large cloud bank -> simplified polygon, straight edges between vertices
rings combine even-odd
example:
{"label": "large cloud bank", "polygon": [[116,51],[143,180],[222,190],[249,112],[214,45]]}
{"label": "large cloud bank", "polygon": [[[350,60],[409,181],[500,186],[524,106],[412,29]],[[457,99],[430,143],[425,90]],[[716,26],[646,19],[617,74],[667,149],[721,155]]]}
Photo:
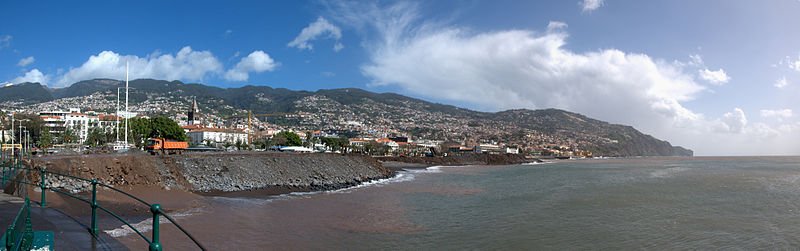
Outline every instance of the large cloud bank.
{"label": "large cloud bank", "polygon": [[14,84],[25,82],[37,82],[54,87],[64,87],[83,80],[99,78],[124,79],[126,71],[126,62],[130,67],[130,79],[148,78],[170,80],[202,81],[211,76],[218,76],[230,81],[248,81],[250,73],[257,73],[274,70],[278,64],[265,52],[258,50],[241,59],[236,65],[227,71],[219,59],[209,51],[196,51],[187,45],[174,54],[167,54],[153,53],[145,57],[141,57],[134,55],[123,55],[113,51],[103,51],[95,55],[90,56],[84,63],[77,67],[71,68],[60,74],[51,75],[43,74],[39,69],[33,69],[8,82]]}
{"label": "large cloud bank", "polygon": [[371,31],[373,35],[365,43],[369,53],[369,61],[362,66],[362,71],[375,85],[384,86],[388,85],[397,86],[412,94],[448,102],[465,103],[479,109],[492,111],[516,108],[559,108],[577,112],[606,121],[631,125],[643,131],[676,144],[692,148],[700,154],[739,154],[792,153],[799,150],[796,143],[780,137],[797,133],[793,125],[769,126],[762,123],[748,123],[746,113],[741,109],[732,107],[730,112],[711,117],[695,112],[685,106],[687,102],[698,98],[706,90],[726,83],[731,79],[724,70],[709,71],[698,55],[694,55],[689,62],[669,61],[652,58],[646,54],[630,53],[615,49],[577,52],[565,48],[568,38],[565,22],[551,22],[544,33],[531,30],[506,30],[479,32],[459,27],[422,20],[414,4],[401,3],[390,6],[367,5],[358,6],[342,4],[333,7],[331,13],[335,20],[352,25],[355,29]]}

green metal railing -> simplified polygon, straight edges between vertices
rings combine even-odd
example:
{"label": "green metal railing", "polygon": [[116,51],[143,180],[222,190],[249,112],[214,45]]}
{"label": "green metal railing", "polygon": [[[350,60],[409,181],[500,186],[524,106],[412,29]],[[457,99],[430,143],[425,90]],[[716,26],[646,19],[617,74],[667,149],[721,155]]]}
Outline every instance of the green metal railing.
{"label": "green metal railing", "polygon": [[[39,203],[41,207],[46,207],[46,191],[49,190],[86,203],[91,207],[91,222],[88,230],[92,235],[97,236],[98,232],[97,222],[98,224],[97,210],[100,209],[123,223],[149,244],[149,250],[154,251],[162,250],[160,239],[160,217],[163,216],[189,238],[202,250],[207,250],[199,241],[181,226],[161,208],[160,204],[151,204],[133,195],[104,183],[100,182],[95,179],[88,179],[71,175],[56,172],[48,171],[44,168],[39,168],[35,169],[18,165],[16,167],[12,165],[8,166],[11,171],[12,175],[16,175],[17,171],[23,170],[27,171],[24,178],[10,179],[6,179],[6,165],[3,165],[3,187],[8,182],[14,182],[40,188],[41,190],[41,198]],[[143,233],[119,215],[104,207],[98,204],[97,199],[97,190],[98,186],[104,187],[108,189],[122,194],[148,207],[152,215],[152,234],[151,238],[147,238]],[[91,199],[83,198],[70,192],[54,187],[48,187],[47,178],[55,175],[77,180],[82,182],[86,182],[91,185]],[[28,181],[32,178],[32,173],[38,173],[40,177],[38,184]]]}
{"label": "green metal railing", "polygon": [[34,235],[30,218],[30,200],[26,198],[23,206],[18,213],[3,235],[0,239],[4,240],[3,243],[5,249],[1,250],[29,250],[33,247]]}

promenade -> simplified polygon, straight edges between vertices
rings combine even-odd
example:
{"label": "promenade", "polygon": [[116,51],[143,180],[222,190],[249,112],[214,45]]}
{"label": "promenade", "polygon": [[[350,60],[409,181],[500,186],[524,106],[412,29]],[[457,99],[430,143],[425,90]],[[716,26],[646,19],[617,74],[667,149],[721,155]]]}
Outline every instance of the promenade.
{"label": "promenade", "polygon": [[[40,208],[37,203],[31,202],[31,219],[34,230],[45,230],[54,232],[54,241],[55,249],[60,250],[129,250],[115,239],[104,232],[100,230],[97,238],[93,238],[88,231],[88,226],[65,214],[53,208]],[[15,217],[24,203],[24,199],[1,192],[0,193],[0,228],[4,232]]]}

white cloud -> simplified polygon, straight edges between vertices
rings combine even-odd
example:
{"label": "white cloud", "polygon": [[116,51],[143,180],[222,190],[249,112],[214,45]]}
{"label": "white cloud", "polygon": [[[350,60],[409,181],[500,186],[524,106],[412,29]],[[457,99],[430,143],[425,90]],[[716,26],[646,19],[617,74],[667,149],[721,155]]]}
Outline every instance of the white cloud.
{"label": "white cloud", "polygon": [[769,118],[776,118],[780,120],[785,119],[791,118],[793,115],[793,111],[790,109],[784,109],[774,110],[762,109],[764,110],[760,110],[760,114],[762,117]]}
{"label": "white cloud", "polygon": [[305,27],[295,39],[287,44],[287,46],[297,48],[301,50],[307,49],[309,50],[313,50],[313,45],[309,42],[317,39],[321,37],[326,38],[334,39],[335,43],[333,49],[337,52],[345,47],[339,40],[340,40],[342,36],[340,28],[332,24],[322,17],[319,17],[316,21]]}
{"label": "white cloud", "polygon": [[730,78],[723,69],[720,69],[716,71],[712,71],[708,69],[701,69],[703,70],[699,70],[699,76],[704,80],[705,80],[714,85],[721,85],[726,83],[729,82]]}
{"label": "white cloud", "polygon": [[774,64],[771,66],[776,67],[786,65],[789,69],[794,70],[800,72],[800,56],[798,56],[796,60],[789,56],[784,57],[786,58],[780,60],[777,64]]}
{"label": "white cloud", "polygon": [[744,131],[744,129],[747,125],[747,119],[745,114],[743,110],[739,108],[735,108],[733,112],[729,112],[724,114],[721,120],[724,126],[723,131],[728,132],[736,133],[740,133]]}
{"label": "white cloud", "polygon": [[567,28],[568,26],[566,23],[558,21],[551,21],[548,23],[547,30],[549,32],[554,32],[561,31]]}
{"label": "white cloud", "polygon": [[211,74],[219,74],[223,72],[223,67],[219,60],[209,51],[194,51],[191,47],[185,46],[176,55],[166,54],[162,55],[157,52],[145,57],[140,57],[133,55],[121,55],[112,51],[104,51],[96,55],[93,55],[79,67],[70,69],[58,78],[55,87],[63,87],[79,81],[98,78],[124,79],[126,62],[130,63],[130,79],[147,78],[170,80],[184,80],[199,81]]}
{"label": "white cloud", "polygon": [[595,10],[604,5],[604,0],[584,0],[579,3],[581,5],[583,13],[584,12],[590,12]]}
{"label": "white cloud", "polygon": [[0,49],[2,49],[10,46],[11,42],[13,38],[11,35],[0,35]]}
{"label": "white cloud", "polygon": [[249,73],[254,72],[258,73],[266,71],[272,71],[278,64],[266,53],[260,50],[258,50],[253,52],[246,57],[242,58],[238,64],[233,68],[229,70],[225,73],[225,79],[232,81],[247,81],[249,78]]}
{"label": "white cloud", "polygon": [[774,83],[775,88],[776,87],[779,88],[783,88],[785,87],[789,84],[786,78],[787,77],[783,77],[779,79]]}
{"label": "white cloud", "polygon": [[[499,110],[524,107],[529,108],[558,108],[570,110],[618,123],[651,123],[650,127],[657,127],[665,121],[680,123],[697,119],[698,115],[683,107],[680,102],[693,99],[704,87],[694,82],[693,77],[683,72],[677,67],[642,54],[632,54],[613,49],[584,53],[576,53],[563,48],[567,35],[563,33],[550,33],[539,35],[532,31],[514,30],[481,33],[477,34],[456,28],[418,29],[411,27],[400,27],[388,28],[382,26],[374,28],[383,35],[378,44],[370,45],[370,62],[362,67],[362,72],[373,81],[373,85],[397,85],[411,93],[436,99],[470,103],[483,110]],[[404,23],[381,20],[366,22],[379,25],[389,23],[410,25],[416,20],[405,18],[387,18],[391,20],[405,20]],[[641,120],[632,118],[654,116],[660,119]]]}
{"label": "white cloud", "polygon": [[24,75],[16,78],[10,81],[8,81],[12,84],[17,84],[27,82],[35,83],[39,83],[45,85],[47,85],[49,81],[50,77],[44,74],[40,71],[37,69],[32,69],[24,74]]}
{"label": "white cloud", "polygon": [[[581,113],[608,122],[631,125],[643,132],[695,150],[699,154],[746,154],[800,152],[800,144],[774,136],[781,132],[761,123],[749,123],[743,110],[738,108],[714,118],[690,110],[683,104],[702,96],[706,87],[697,82],[696,70],[705,68],[700,55],[693,55],[690,62],[667,62],[647,55],[608,49],[586,52],[574,52],[564,47],[568,35],[565,31],[544,33],[526,30],[508,30],[477,32],[472,29],[421,21],[416,5],[405,2],[385,7],[373,5],[337,5],[330,11],[331,17],[367,34],[364,43],[369,59],[361,68],[363,74],[370,79],[373,86],[397,86],[406,93],[443,102],[466,104],[470,107],[488,111],[522,108],[536,109],[557,108]],[[690,70],[685,66],[695,64]]]}
{"label": "white cloud", "polygon": [[31,64],[35,62],[35,58],[32,56],[28,56],[30,57],[23,58],[19,61],[17,65],[21,67],[24,67]]}
{"label": "white cloud", "polygon": [[690,58],[689,65],[697,67],[705,67],[704,60],[703,62],[702,56],[701,56],[697,54],[693,54],[695,55],[690,55],[689,58]]}

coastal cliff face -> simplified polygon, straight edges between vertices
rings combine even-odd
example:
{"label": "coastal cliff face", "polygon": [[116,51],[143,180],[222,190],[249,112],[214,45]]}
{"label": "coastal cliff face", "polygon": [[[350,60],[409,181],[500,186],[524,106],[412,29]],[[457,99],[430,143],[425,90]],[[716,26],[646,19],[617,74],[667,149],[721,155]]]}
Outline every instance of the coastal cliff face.
{"label": "coastal cliff face", "polygon": [[[348,187],[372,180],[386,178],[392,176],[392,171],[383,167],[377,160],[367,156],[327,154],[257,153],[227,153],[191,154],[168,156],[152,156],[145,154],[80,155],[64,156],[51,156],[34,159],[33,165],[37,167],[45,166],[47,170],[86,178],[95,178],[104,183],[119,187],[150,186],[159,186],[171,189],[180,189],[193,192],[231,192],[262,189],[276,189],[280,191],[307,191],[328,190]],[[90,184],[52,175],[50,186],[76,192],[85,191]]]}
{"label": "coastal cliff face", "polygon": [[490,116],[493,120],[508,121],[514,121],[522,127],[549,135],[566,135],[570,138],[583,143],[581,148],[591,151],[596,156],[693,156],[693,151],[679,146],[673,146],[668,142],[643,133],[630,126],[614,124],[598,120],[579,114],[557,109],[523,110],[511,110],[495,113]]}

